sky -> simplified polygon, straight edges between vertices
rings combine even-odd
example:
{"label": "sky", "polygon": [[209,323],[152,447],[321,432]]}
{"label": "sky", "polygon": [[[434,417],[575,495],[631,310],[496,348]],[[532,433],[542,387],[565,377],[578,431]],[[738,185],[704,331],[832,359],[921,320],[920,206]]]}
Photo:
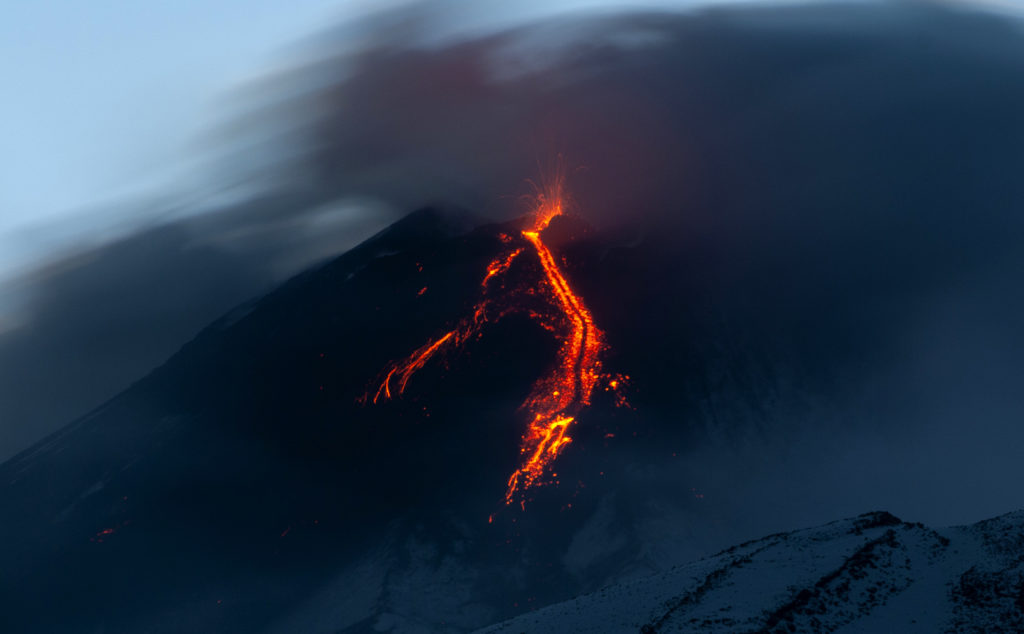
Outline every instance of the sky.
{"label": "sky", "polygon": [[11,87],[0,106],[0,131],[7,151],[0,175],[0,268],[16,266],[46,248],[46,244],[112,221],[101,209],[119,201],[169,188],[190,169],[201,137],[224,94],[277,61],[295,39],[346,13],[364,9],[362,0],[292,0],[285,12],[280,2],[264,0],[219,0],[212,2],[139,3],[126,0],[103,0],[87,3],[45,0],[31,3],[11,3],[0,26],[0,71]]}
{"label": "sky", "polygon": [[[227,95],[296,58],[296,43],[338,21],[403,2],[359,0],[188,0],[171,3],[140,3],[129,0],[101,0],[85,3],[62,0],[10,3],[0,24],[0,73],[10,85],[0,106],[0,134],[6,150],[0,175],[0,285],[54,252],[91,238],[101,239],[120,228],[148,218],[142,200],[183,192],[204,168],[204,136],[219,122]],[[484,25],[572,10],[624,5],[616,0],[562,0],[558,2],[527,0],[495,10],[469,1],[458,11],[466,25]],[[693,7],[736,4],[737,0],[652,0],[628,5]],[[1018,5],[1004,0],[988,0],[982,4],[1011,9]]]}

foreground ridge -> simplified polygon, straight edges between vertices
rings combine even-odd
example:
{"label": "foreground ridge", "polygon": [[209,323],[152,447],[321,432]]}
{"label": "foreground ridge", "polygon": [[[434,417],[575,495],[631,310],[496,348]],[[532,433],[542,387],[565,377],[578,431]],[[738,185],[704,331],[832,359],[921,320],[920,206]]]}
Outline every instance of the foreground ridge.
{"label": "foreground ridge", "polygon": [[972,525],[935,530],[918,523],[907,523],[886,512],[875,512],[813,528],[770,536],[731,548],[718,554],[651,577],[618,584],[482,629],[480,633],[557,631],[562,632],[638,632],[642,634],[669,632],[704,632],[774,634],[789,632],[1017,632],[1024,631],[1024,510]]}

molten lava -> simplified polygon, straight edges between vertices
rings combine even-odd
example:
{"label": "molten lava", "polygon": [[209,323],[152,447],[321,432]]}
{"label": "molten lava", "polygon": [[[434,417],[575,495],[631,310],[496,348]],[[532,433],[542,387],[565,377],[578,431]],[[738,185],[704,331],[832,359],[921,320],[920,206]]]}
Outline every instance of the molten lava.
{"label": "molten lava", "polygon": [[[488,286],[491,280],[506,273],[528,246],[537,255],[543,276],[531,290],[542,296],[553,310],[553,317],[547,317],[531,310],[529,314],[561,339],[556,362],[546,375],[537,380],[529,396],[522,406],[531,416],[520,446],[521,464],[508,478],[505,500],[509,505],[518,497],[521,505],[525,504],[524,492],[540,483],[554,460],[573,439],[567,434],[581,409],[589,405],[592,393],[603,378],[610,378],[609,388],[615,391],[621,383],[622,377],[604,377],[600,356],[605,347],[603,334],[596,326],[581,297],[573,290],[543,238],[544,231],[554,218],[563,214],[565,203],[560,177],[538,197],[529,227],[520,232],[525,244],[497,258],[488,266],[481,284],[484,288],[484,297],[476,306],[472,316],[461,321],[451,330],[428,342],[404,359],[390,364],[384,371],[376,389],[363,397],[375,404],[382,399],[390,399],[404,392],[412,376],[435,355],[450,347],[457,347],[480,333],[482,325],[522,308],[515,303],[515,290],[500,298],[494,298]],[[502,241],[508,243],[514,240],[503,234]]]}

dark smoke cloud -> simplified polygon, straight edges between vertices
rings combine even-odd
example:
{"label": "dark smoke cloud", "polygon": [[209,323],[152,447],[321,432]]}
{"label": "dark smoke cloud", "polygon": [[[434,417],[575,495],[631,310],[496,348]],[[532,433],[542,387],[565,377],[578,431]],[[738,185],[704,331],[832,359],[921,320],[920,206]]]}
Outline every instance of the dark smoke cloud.
{"label": "dark smoke cloud", "polygon": [[[660,13],[599,18],[574,16],[477,39],[439,44],[421,30],[422,14],[399,13],[365,38],[372,44],[276,80],[274,92],[301,95],[256,112],[249,128],[280,142],[269,148],[290,161],[273,163],[273,175],[291,174],[295,182],[327,191],[359,192],[409,207],[435,198],[497,213],[522,213],[523,182],[561,153],[577,173],[572,188],[588,218],[602,222],[659,212],[679,216],[700,231],[716,230],[744,239],[771,227],[784,234],[816,222],[838,235],[887,220],[898,195],[926,196],[948,186],[969,193],[982,177],[999,179],[1004,170],[969,170],[953,183],[930,179],[931,187],[900,187],[937,176],[958,175],[981,152],[986,163],[1017,159],[1020,39],[1015,26],[996,19],[911,6],[832,6],[710,11],[696,16]],[[873,205],[845,203],[839,210],[820,214],[820,205],[848,191]],[[774,207],[779,198],[800,206]]]}
{"label": "dark smoke cloud", "polygon": [[[453,18],[443,2],[387,15],[320,37],[321,61],[291,71],[256,89],[248,112],[232,126],[225,174],[285,192],[263,206],[244,205],[217,220],[145,232],[39,280],[31,323],[0,341],[2,385],[4,433],[26,440],[35,433],[5,421],[46,413],[47,425],[68,416],[90,388],[83,376],[105,377],[108,395],[171,352],[206,321],[304,263],[306,211],[343,196],[375,201],[393,214],[437,201],[501,218],[523,213],[524,179],[540,177],[562,154],[578,210],[598,226],[630,226],[629,235],[679,250],[678,274],[702,278],[749,335],[772,341],[840,407],[804,424],[814,431],[794,445],[787,438],[762,445],[758,464],[785,466],[771,473],[713,478],[722,491],[749,485],[749,500],[765,499],[764,490],[808,481],[803,500],[825,498],[847,478],[858,481],[829,511],[856,513],[886,501],[941,522],[1024,503],[1014,487],[1024,473],[1000,450],[1024,439],[1012,421],[1020,419],[1020,335],[1024,178],[1024,40],[1018,23],[913,4],[817,6],[569,17],[486,35],[438,39],[432,25]],[[749,453],[694,455],[692,465],[713,464],[725,473],[751,459]],[[943,489],[974,501],[943,515]],[[362,234],[388,215],[364,217]],[[267,261],[289,262],[268,272]]]}

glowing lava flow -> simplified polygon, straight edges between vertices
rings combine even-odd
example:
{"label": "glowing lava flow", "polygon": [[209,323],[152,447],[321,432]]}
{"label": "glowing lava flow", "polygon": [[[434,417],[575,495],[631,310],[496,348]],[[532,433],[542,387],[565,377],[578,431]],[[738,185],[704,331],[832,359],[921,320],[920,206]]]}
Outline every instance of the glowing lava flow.
{"label": "glowing lava flow", "polygon": [[549,203],[553,208],[539,210],[535,227],[521,233],[535,248],[544,271],[549,289],[557,305],[567,318],[571,327],[558,352],[558,361],[550,373],[536,383],[533,392],[524,405],[534,416],[524,437],[520,452],[526,456],[523,464],[509,477],[505,503],[511,503],[517,490],[529,488],[543,475],[544,471],[572,439],[565,433],[575,421],[576,412],[590,403],[590,397],[601,376],[600,353],[604,347],[602,333],[594,325],[592,317],[579,296],[573,291],[541,237],[541,233],[554,216],[562,214],[561,197]]}
{"label": "glowing lava flow", "polygon": [[455,330],[447,333],[435,342],[430,342],[416,351],[403,363],[395,366],[390,369],[382,384],[373,398],[373,403],[376,404],[382,395],[386,398],[392,398],[390,386],[392,377],[397,373],[399,384],[399,393],[404,391],[411,376],[419,369],[423,367],[432,355],[456,335]]}
{"label": "glowing lava flow", "polygon": [[[545,297],[556,313],[554,326],[544,325],[562,339],[554,367],[536,383],[522,407],[532,415],[520,447],[521,463],[508,479],[505,500],[509,505],[531,487],[537,484],[565,446],[573,441],[568,433],[580,410],[589,405],[592,393],[602,378],[600,354],[605,347],[603,336],[579,295],[574,292],[542,236],[552,219],[562,214],[564,203],[560,179],[540,197],[529,228],[521,231],[521,235],[537,254],[544,276],[535,289]],[[504,306],[486,295],[489,280],[506,272],[526,247],[520,247],[494,260],[488,267],[482,282],[486,296],[477,305],[471,318],[463,319],[455,328],[421,347],[404,360],[392,363],[382,374],[383,378],[371,397],[369,393],[363,398],[376,404],[380,399],[390,399],[404,392],[412,375],[426,364],[434,355],[450,346],[458,346],[479,333],[480,328],[488,321],[488,311],[498,308],[496,319],[516,309],[516,306]],[[609,385],[614,391],[621,382],[613,380]],[[531,312],[531,317],[542,317]]]}

